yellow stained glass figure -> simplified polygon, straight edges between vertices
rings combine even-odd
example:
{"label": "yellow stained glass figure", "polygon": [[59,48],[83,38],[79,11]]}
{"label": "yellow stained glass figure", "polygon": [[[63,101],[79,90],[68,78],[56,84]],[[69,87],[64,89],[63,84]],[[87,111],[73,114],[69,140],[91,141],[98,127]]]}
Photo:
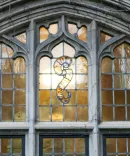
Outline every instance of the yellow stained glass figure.
{"label": "yellow stained glass figure", "polygon": [[63,76],[64,77],[60,83],[58,84],[57,89],[57,97],[59,100],[60,101],[64,104],[70,103],[69,102],[71,97],[71,93],[66,90],[66,91],[68,95],[65,98],[64,93],[65,88],[68,86],[68,85],[72,79],[73,73],[72,69],[69,69],[70,64],[71,66],[72,60],[70,57],[66,56],[63,56],[59,58],[55,61],[54,66],[55,73],[60,76]]}

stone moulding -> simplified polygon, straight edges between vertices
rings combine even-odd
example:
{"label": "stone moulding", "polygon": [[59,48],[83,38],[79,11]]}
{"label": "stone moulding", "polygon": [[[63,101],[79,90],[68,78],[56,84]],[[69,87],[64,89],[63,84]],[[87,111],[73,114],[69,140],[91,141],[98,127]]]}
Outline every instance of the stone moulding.
{"label": "stone moulding", "polygon": [[[128,8],[130,8],[130,2],[125,1],[119,2],[116,0],[112,1],[110,0],[106,0],[102,3],[97,3],[86,0],[81,0],[83,1],[77,0],[39,0],[35,1],[35,0],[31,1],[21,0],[16,1],[10,0],[11,1],[7,0],[8,1],[2,1],[0,4],[0,34],[2,34],[10,30],[14,27],[18,27],[26,25],[32,20],[38,21],[39,20],[47,19],[51,17],[56,17],[64,14],[64,15],[81,19],[87,20],[91,20],[95,19],[95,20],[103,25],[108,26],[114,29],[121,31],[126,34],[130,36],[130,30],[129,32],[130,26],[130,21]],[[119,7],[118,8],[117,10],[115,6]],[[123,4],[123,9],[121,4]],[[114,7],[113,2],[115,5]]]}

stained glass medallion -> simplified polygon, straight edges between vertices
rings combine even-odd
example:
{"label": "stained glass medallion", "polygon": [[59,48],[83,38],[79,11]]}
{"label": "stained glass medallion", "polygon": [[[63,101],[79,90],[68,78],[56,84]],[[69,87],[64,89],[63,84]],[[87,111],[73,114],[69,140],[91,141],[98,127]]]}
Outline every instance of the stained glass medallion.
{"label": "stained glass medallion", "polygon": [[88,66],[87,61],[85,57],[81,56],[76,59],[74,57],[75,53],[75,49],[71,46],[68,44],[64,42],[62,42],[53,48],[52,51],[53,58],[51,59],[48,57],[43,57],[40,59],[39,78],[39,120],[42,121],[87,121],[88,117],[88,111],[87,107],[88,101],[88,94],[87,90],[88,86]]}

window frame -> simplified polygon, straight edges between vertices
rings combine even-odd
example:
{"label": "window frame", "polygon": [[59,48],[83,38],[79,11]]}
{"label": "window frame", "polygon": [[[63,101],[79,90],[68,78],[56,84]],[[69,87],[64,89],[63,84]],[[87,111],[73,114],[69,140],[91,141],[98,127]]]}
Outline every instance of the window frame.
{"label": "window frame", "polygon": [[[90,70],[91,59],[89,51],[88,40],[86,42],[81,41],[77,36],[75,39],[75,35],[70,34],[68,30],[68,23],[71,21],[76,24],[78,28],[80,28],[84,25],[87,29],[87,34],[88,32],[88,27],[90,30],[90,25],[92,24],[88,22],[88,20],[83,22],[82,18],[80,22],[76,20],[71,17],[63,16],[65,15],[61,15],[56,18],[51,20],[44,19],[46,20],[44,22],[40,21],[36,21],[36,31],[35,33],[37,40],[36,44],[37,48],[35,51],[36,55],[36,66],[37,64],[36,71],[36,87],[37,85],[36,91],[37,89],[36,98],[36,105],[35,107],[37,111],[36,112],[36,121],[40,123],[52,123],[54,122],[46,121],[39,121],[39,67],[40,59],[43,57],[47,57],[51,59],[52,59],[52,57],[51,50],[60,43],[63,42],[67,43],[75,49],[75,55],[74,57],[75,59],[79,57],[79,56],[83,56],[87,61],[88,65],[88,74],[87,72],[88,80],[88,89],[87,87],[88,93],[88,100],[90,95],[91,89],[90,90],[91,85],[91,81],[89,77],[90,74],[91,76],[91,68]],[[57,33],[53,35],[53,33],[49,38],[43,42],[40,43],[40,32],[39,34],[40,27],[44,26],[48,29],[51,24],[54,24],[52,23],[57,23],[59,28]],[[89,122],[89,118],[91,118],[91,116],[89,113],[89,99],[88,102],[88,121],[81,121],[83,122],[77,121],[66,121],[72,123],[76,123],[80,122],[82,126],[83,125],[85,125],[81,123],[88,123]],[[60,121],[60,123],[64,123],[66,122]],[[62,31],[63,35],[61,33]],[[88,34],[87,35],[90,37]],[[54,123],[56,122],[55,120]],[[54,38],[55,36],[55,40]],[[88,39],[88,37],[86,38]],[[68,42],[67,40],[68,38]]]}

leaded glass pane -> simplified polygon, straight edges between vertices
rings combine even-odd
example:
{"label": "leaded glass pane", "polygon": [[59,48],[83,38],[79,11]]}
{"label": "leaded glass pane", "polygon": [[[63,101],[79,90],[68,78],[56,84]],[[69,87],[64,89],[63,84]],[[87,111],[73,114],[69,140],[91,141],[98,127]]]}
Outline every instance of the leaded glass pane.
{"label": "leaded glass pane", "polygon": [[76,25],[74,24],[70,24],[72,23],[68,24],[68,31],[72,34],[73,34],[77,33],[78,29]]}
{"label": "leaded glass pane", "polygon": [[104,139],[106,139],[106,151],[105,155],[108,156],[129,156],[130,154],[129,148],[130,144],[130,141],[129,143],[130,138],[123,136],[119,135],[121,136],[116,136],[114,137],[110,136]]}
{"label": "leaded glass pane", "polygon": [[[1,81],[0,84],[1,92],[0,97],[1,95],[0,102],[0,107],[2,111],[1,115],[0,116],[0,121],[25,121],[26,115],[26,109],[25,111],[26,103],[26,65],[25,61],[22,57],[18,57],[15,59],[12,58],[13,54],[13,50],[5,44],[1,43],[0,46],[0,53],[1,65],[2,69],[0,73],[0,77]],[[19,107],[17,106],[18,104],[19,106]]]}
{"label": "leaded glass pane", "polygon": [[50,116],[51,112],[50,114],[50,108],[48,107],[39,107],[39,120],[42,121],[50,121]]}
{"label": "leaded glass pane", "polygon": [[122,43],[122,44],[116,47],[113,52],[115,57],[113,60],[109,58],[105,57],[102,61],[102,81],[101,79],[102,85],[102,103],[103,107],[102,108],[103,112],[102,113],[102,117],[103,121],[113,121],[111,120],[120,121],[125,121],[130,119],[129,116],[129,97],[130,81],[129,76],[130,78],[129,69],[129,45],[126,43]]}
{"label": "leaded glass pane", "polygon": [[11,73],[13,69],[13,63],[12,59],[2,59],[2,72],[5,73]]}
{"label": "leaded glass pane", "polygon": [[[43,57],[40,59],[39,76],[39,120],[42,121],[50,120],[51,121],[87,121],[88,119],[88,104],[88,70],[88,66],[87,61],[85,57],[81,56],[76,59],[74,58],[75,52],[74,48],[64,42],[62,42],[52,49],[52,53],[53,57],[52,59],[49,59],[49,57]],[[77,107],[78,105],[82,105],[84,107]],[[45,118],[44,111],[47,116]],[[46,113],[44,109],[47,109]]]}
{"label": "leaded glass pane", "polygon": [[51,153],[52,151],[52,139],[48,138],[44,138],[46,139],[43,139],[43,153]]}
{"label": "leaded glass pane", "polygon": [[13,102],[13,91],[11,90],[3,90],[2,93],[2,104],[12,104]]}
{"label": "leaded glass pane", "polygon": [[48,39],[49,35],[49,34],[48,30],[44,27],[41,27],[40,30],[40,43],[43,42]]}
{"label": "leaded glass pane", "polygon": [[12,111],[12,107],[10,106],[2,106],[2,121],[5,121],[3,122],[8,121],[12,121],[12,113],[13,115]]}
{"label": "leaded glass pane", "polygon": [[15,36],[16,38],[17,39],[21,42],[25,44],[26,44],[26,32],[24,32]]}
{"label": "leaded glass pane", "polygon": [[14,121],[19,121],[20,122],[25,121],[26,115],[26,113],[25,106],[15,106],[14,111]]}
{"label": "leaded glass pane", "polygon": [[77,35],[78,33],[78,38],[83,41],[86,42],[87,40],[87,28],[84,26],[82,26],[78,31]]}
{"label": "leaded glass pane", "polygon": [[12,139],[12,152],[15,153],[21,153],[22,151],[22,140],[19,138],[16,138]]}
{"label": "leaded glass pane", "polygon": [[88,148],[86,144],[88,143],[86,141],[85,143],[85,138],[69,138],[65,137],[67,138],[43,138],[42,140],[43,144],[42,147],[42,152],[43,156],[53,156],[51,155],[64,156],[62,155],[73,156],[71,155],[75,156],[77,155],[88,156],[87,152],[86,154],[86,149],[84,148]]}
{"label": "leaded glass pane", "polygon": [[50,24],[49,27],[49,28],[44,27],[46,26],[41,26],[39,32],[39,37],[40,43],[41,43],[45,41],[52,35],[53,35],[57,34],[58,30],[58,23],[52,23],[54,24]]}
{"label": "leaded glass pane", "polygon": [[53,106],[52,109],[52,121],[63,121],[63,108],[60,106]]}
{"label": "leaded glass pane", "polygon": [[87,27],[85,26],[84,25],[79,28],[78,28],[76,24],[70,23],[68,23],[68,32],[73,35],[74,35],[80,40],[84,42],[88,41],[87,40]]}
{"label": "leaded glass pane", "polygon": [[110,153],[116,153],[116,139],[114,138],[107,138],[106,142],[107,146],[107,152]]}
{"label": "leaded glass pane", "polygon": [[26,67],[25,60],[22,58],[20,57],[14,60],[14,72],[17,73],[26,73]]}
{"label": "leaded glass pane", "polygon": [[88,64],[85,58],[81,56],[77,58],[76,63],[77,63],[76,66],[77,73],[85,73],[83,74],[88,73]]}
{"label": "leaded glass pane", "polygon": [[102,73],[112,73],[112,60],[110,58],[106,57],[102,60]]}
{"label": "leaded glass pane", "polygon": [[13,55],[13,50],[8,46],[4,44],[1,44],[1,57],[4,58],[8,58],[8,59],[12,57]]}
{"label": "leaded glass pane", "polygon": [[[56,46],[52,49],[52,54],[54,58],[58,58],[58,57],[62,56],[64,51],[63,52],[63,47],[64,43],[62,42]],[[54,70],[53,67],[52,70]]]}
{"label": "leaded glass pane", "polygon": [[112,38],[112,36],[107,34],[108,33],[102,32],[101,33],[101,42],[100,40],[101,44],[102,44],[106,42],[107,41]]}
{"label": "leaded glass pane", "polygon": [[0,155],[3,156],[23,156],[25,151],[23,149],[22,138],[18,137],[6,137],[8,138],[4,137],[1,137],[0,140]]}
{"label": "leaded glass pane", "polygon": [[58,31],[58,24],[51,24],[49,28],[49,32],[52,34],[56,34]]}

